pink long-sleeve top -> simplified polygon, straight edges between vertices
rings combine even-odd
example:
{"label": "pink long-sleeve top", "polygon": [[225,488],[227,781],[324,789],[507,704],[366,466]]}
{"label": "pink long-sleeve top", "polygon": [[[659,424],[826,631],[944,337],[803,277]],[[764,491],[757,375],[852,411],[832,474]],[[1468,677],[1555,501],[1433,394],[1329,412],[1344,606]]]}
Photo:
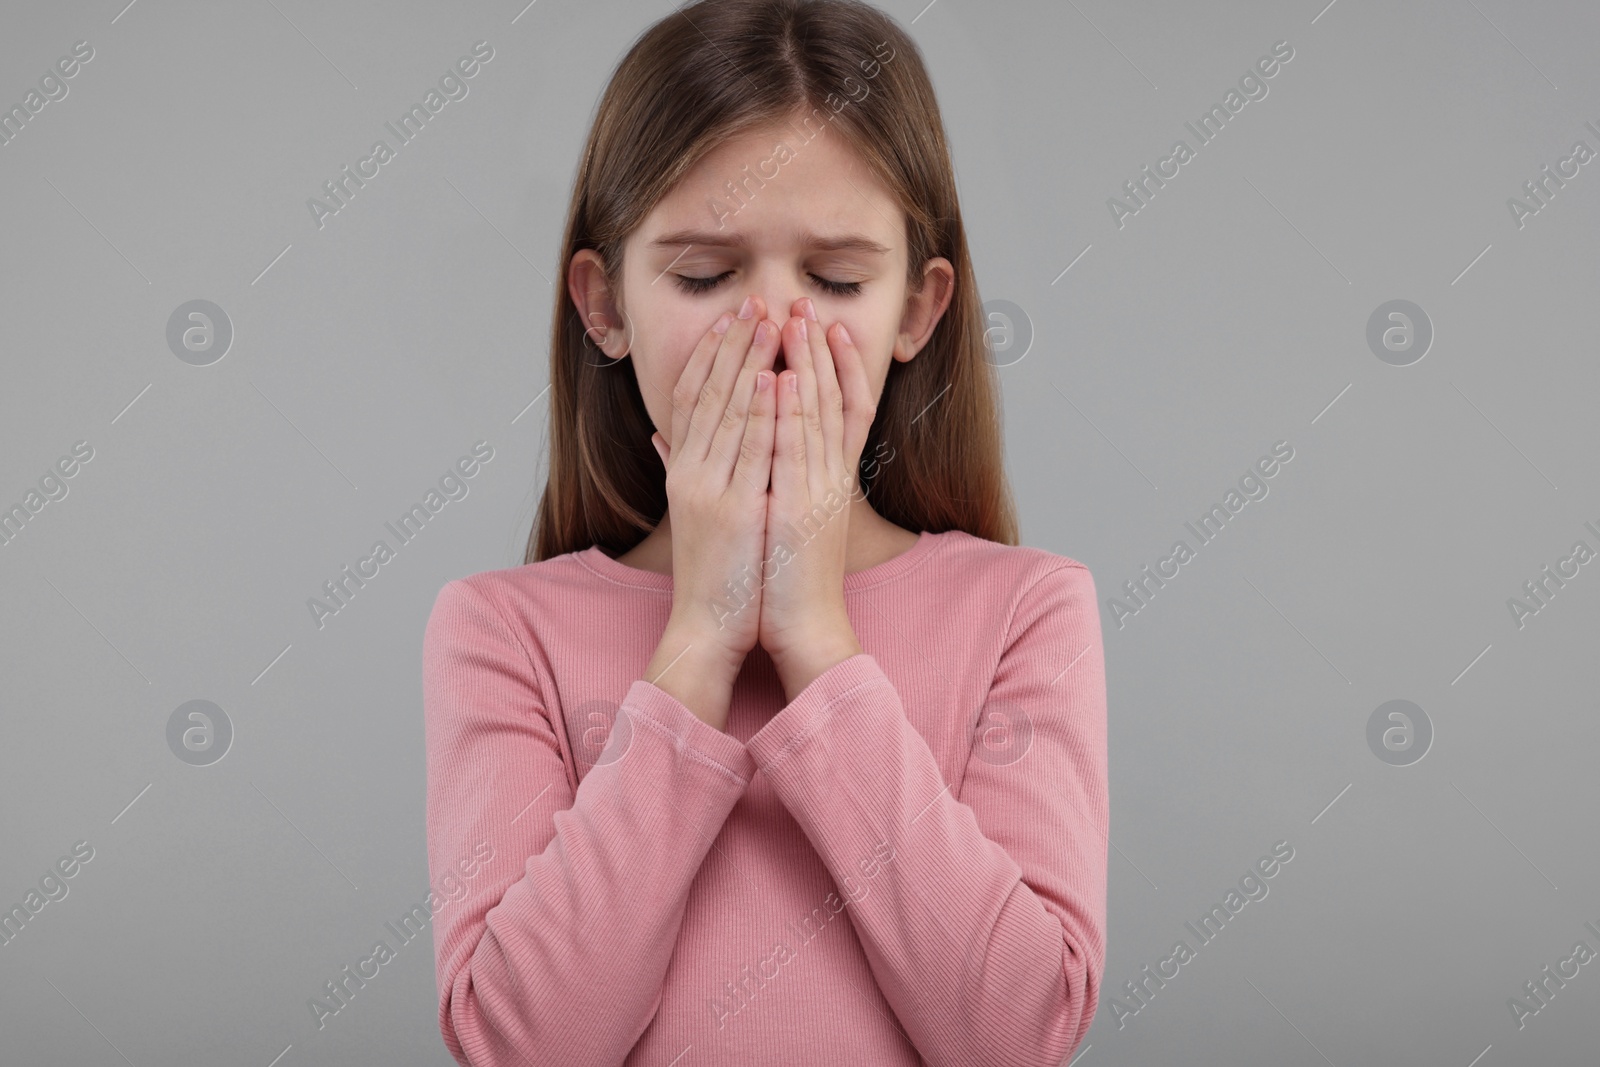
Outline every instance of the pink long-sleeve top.
{"label": "pink long-sleeve top", "polygon": [[616,562],[597,547],[446,583],[425,629],[423,667],[427,772],[427,831],[441,1036],[458,1063],[488,1067],[519,1065],[1058,1065],[1078,1046],[1096,1011],[1105,957],[1108,796],[1103,648],[1094,585],[1088,568],[1064,556],[951,532],[923,533],[908,552],[843,579],[848,615],[864,651],[831,667],[787,704],[770,658],[757,645],[737,676],[725,732],[707,724],[642,676],[669,619],[673,579]]}

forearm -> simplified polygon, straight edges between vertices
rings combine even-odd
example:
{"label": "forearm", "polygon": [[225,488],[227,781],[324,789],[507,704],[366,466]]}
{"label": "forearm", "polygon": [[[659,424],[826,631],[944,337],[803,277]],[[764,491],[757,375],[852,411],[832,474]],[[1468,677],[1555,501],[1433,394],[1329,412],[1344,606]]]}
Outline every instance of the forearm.
{"label": "forearm", "polygon": [[[914,1043],[930,1062],[1055,1064],[1076,1045],[1096,1007],[1104,950],[1103,915],[1105,852],[1102,793],[1104,779],[1097,688],[1082,689],[1077,709],[1063,690],[1059,715],[1048,716],[1037,706],[1026,767],[971,758],[958,796],[947,786],[926,741],[907,720],[897,693],[870,656],[857,656],[829,670],[745,743],[747,750],[849,899],[853,926],[885,997]],[[1074,717],[1089,727],[1072,737]]]}
{"label": "forearm", "polygon": [[[469,902],[443,933],[441,1023],[447,1042],[460,1061],[493,1067],[534,1062],[595,1065],[619,1063],[652,1017],[685,911],[688,889],[713,841],[747,784],[736,743],[640,681],[622,705],[631,729],[626,744],[584,776],[570,807],[540,814],[555,790],[517,822],[553,824],[554,837],[522,861],[518,876],[498,897]],[[433,828],[438,841],[468,838],[441,807]]]}

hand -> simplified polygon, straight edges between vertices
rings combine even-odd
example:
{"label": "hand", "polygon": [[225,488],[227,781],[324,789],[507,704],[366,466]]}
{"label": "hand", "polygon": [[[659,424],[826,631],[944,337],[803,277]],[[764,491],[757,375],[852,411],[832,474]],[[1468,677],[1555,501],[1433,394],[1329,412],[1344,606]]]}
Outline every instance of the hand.
{"label": "hand", "polygon": [[747,319],[724,314],[699,343],[674,386],[670,445],[658,431],[650,438],[663,460],[672,538],[674,601],[664,640],[651,666],[665,674],[667,661],[698,644],[722,653],[713,660],[726,670],[729,684],[758,637],[761,564],[774,435],[775,360],[779,342],[780,326],[765,319],[762,300],[751,298]]}
{"label": "hand", "polygon": [[799,299],[781,333],[787,368],[778,380],[775,450],[771,463],[771,487],[766,500],[766,570],[760,610],[759,640],[773,660],[789,701],[827,668],[862,651],[846,612],[843,588],[850,505],[859,494],[858,463],[876,411],[861,356],[841,322],[824,332],[809,298]]}

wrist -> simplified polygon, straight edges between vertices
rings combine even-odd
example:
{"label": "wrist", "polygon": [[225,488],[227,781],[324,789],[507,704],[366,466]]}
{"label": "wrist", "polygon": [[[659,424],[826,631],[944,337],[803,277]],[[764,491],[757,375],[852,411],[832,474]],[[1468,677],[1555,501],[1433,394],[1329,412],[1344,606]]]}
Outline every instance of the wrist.
{"label": "wrist", "polygon": [[664,670],[669,662],[674,662],[673,671],[683,668],[727,681],[731,685],[741,669],[746,654],[730,646],[727,632],[712,625],[688,621],[674,617],[670,617],[657,649],[658,669]]}
{"label": "wrist", "polygon": [[729,667],[727,653],[710,641],[679,634],[668,629],[643,675],[644,679],[681,703],[697,717],[716,729],[725,729],[738,667]]}
{"label": "wrist", "polygon": [[810,639],[803,639],[782,651],[770,654],[785,694],[786,703],[791,703],[818,677],[838,664],[864,652],[853,633],[828,632]]}
{"label": "wrist", "polygon": [[799,625],[777,632],[763,633],[761,643],[776,664],[806,660],[842,652],[850,656],[861,651],[857,636],[847,614],[841,612],[835,617],[807,619]]}

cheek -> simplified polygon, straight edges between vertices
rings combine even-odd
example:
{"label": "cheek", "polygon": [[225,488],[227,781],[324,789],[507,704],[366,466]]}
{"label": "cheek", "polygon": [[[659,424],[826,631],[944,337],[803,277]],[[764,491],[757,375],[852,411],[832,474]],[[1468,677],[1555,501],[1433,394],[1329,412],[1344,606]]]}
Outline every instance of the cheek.
{"label": "cheek", "polygon": [[664,393],[669,396],[709,327],[709,322],[704,327],[696,322],[685,321],[681,317],[663,325],[658,334],[651,339],[652,372],[654,379]]}
{"label": "cheek", "polygon": [[825,320],[830,314],[845,326],[869,370],[877,363],[885,361],[893,346],[900,320],[902,307],[882,294],[874,294],[868,298],[836,303],[824,313]]}
{"label": "cheek", "polygon": [[878,314],[871,310],[864,310],[843,313],[839,319],[847,329],[858,352],[869,380],[876,383],[882,380],[889,362],[896,335],[896,321],[886,314]]}
{"label": "cheek", "polygon": [[665,433],[670,430],[672,414],[672,398],[679,379],[714,318],[702,326],[681,316],[664,316],[642,323],[636,321],[634,342],[630,350],[630,359],[639,382],[641,394],[658,428]]}

